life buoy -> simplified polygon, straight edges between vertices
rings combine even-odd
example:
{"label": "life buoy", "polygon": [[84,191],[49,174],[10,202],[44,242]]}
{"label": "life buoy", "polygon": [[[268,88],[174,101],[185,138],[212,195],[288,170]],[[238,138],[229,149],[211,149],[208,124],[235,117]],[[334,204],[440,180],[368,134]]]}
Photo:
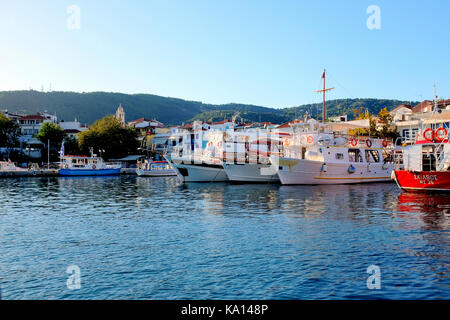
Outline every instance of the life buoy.
{"label": "life buoy", "polygon": [[358,143],[358,141],[354,138],[353,137],[350,141],[351,146],[355,147]]}
{"label": "life buoy", "polygon": [[[447,138],[448,133],[446,129],[442,127],[438,128],[435,132],[435,140],[439,141],[440,142],[441,142]],[[443,134],[441,137],[439,133],[439,132],[443,132]]]}
{"label": "life buoy", "polygon": [[366,142],[367,147],[370,148],[372,145],[372,141],[369,139],[367,139]]}
{"label": "life buoy", "polygon": [[384,139],[382,141],[382,146],[386,148],[388,145],[388,141]]}
{"label": "life buoy", "polygon": [[287,137],[286,139],[285,137],[283,144],[283,145],[287,147],[290,146],[290,142]]}
{"label": "life buoy", "polygon": [[[423,132],[423,136],[425,140],[430,141],[432,141],[434,139],[435,135],[435,133],[433,129],[429,128],[427,129]],[[431,135],[429,138],[428,133],[431,133]]]}
{"label": "life buoy", "polygon": [[311,135],[307,137],[307,142],[308,144],[312,144],[314,141],[313,135],[312,137]]}

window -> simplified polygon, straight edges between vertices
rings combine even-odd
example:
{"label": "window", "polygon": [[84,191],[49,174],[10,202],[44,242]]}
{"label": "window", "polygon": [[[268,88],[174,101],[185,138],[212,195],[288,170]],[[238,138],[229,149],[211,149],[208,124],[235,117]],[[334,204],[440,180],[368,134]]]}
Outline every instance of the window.
{"label": "window", "polygon": [[365,150],[366,161],[369,163],[379,162],[380,161],[379,154],[377,150]]}
{"label": "window", "polygon": [[352,162],[363,162],[362,155],[359,149],[349,149],[348,151],[349,157],[349,161]]}
{"label": "window", "polygon": [[344,158],[344,154],[340,153],[336,153],[335,157],[336,157],[337,160],[343,160]]}
{"label": "window", "polygon": [[[383,163],[387,163],[389,164],[394,163],[394,159],[393,152],[392,150],[384,150],[382,151]],[[400,154],[401,162],[403,156],[404,155]]]}

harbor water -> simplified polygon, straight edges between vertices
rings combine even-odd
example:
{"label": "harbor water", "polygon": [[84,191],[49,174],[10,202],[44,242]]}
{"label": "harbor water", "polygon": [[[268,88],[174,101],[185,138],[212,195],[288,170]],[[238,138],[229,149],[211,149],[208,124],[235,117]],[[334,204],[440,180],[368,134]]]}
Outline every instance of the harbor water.
{"label": "harbor water", "polygon": [[[233,185],[224,183],[180,184],[175,177],[153,178],[130,176],[111,177],[54,177],[5,179],[0,182],[0,286],[2,299],[450,299],[450,195],[404,193],[393,183],[329,186],[286,186],[262,184],[248,185]],[[73,267],[78,271],[79,287],[70,287]],[[378,281],[372,282],[374,265]]]}

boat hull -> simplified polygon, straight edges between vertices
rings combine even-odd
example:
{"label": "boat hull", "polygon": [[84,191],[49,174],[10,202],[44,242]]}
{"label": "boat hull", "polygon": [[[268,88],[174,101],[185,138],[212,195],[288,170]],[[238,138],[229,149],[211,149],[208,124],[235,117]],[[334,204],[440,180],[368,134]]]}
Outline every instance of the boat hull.
{"label": "boat hull", "polygon": [[176,176],[177,174],[175,170],[158,171],[154,170],[138,170],[136,171],[138,176],[158,177],[165,176]]}
{"label": "boat hull", "polygon": [[172,166],[175,170],[180,181],[183,182],[224,182],[229,180],[222,166],[220,165],[193,164],[177,163],[172,163]]}
{"label": "boat hull", "polygon": [[393,178],[401,189],[408,191],[450,191],[450,171],[421,171],[417,172],[415,171],[395,170],[393,174]]}
{"label": "boat hull", "polygon": [[224,163],[224,169],[230,181],[238,182],[255,183],[280,183],[276,170],[272,168],[272,165],[260,164],[230,164]]}
{"label": "boat hull", "polygon": [[121,168],[109,168],[105,169],[60,169],[58,173],[61,176],[101,176],[118,175],[120,174]]}
{"label": "boat hull", "polygon": [[[324,162],[289,158],[271,158],[272,163],[278,167],[278,175],[282,184],[287,185],[295,185],[300,184],[307,185],[330,184],[354,184],[374,182],[386,182],[391,181],[391,175],[394,165],[385,165],[381,163],[373,163],[369,164],[365,163],[327,163],[325,170]],[[351,164],[355,169],[353,173],[349,173],[349,168]]]}

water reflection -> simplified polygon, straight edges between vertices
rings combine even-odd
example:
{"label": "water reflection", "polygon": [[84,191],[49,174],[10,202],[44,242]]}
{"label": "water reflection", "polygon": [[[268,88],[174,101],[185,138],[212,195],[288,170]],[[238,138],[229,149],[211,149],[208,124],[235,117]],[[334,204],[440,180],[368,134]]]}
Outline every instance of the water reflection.
{"label": "water reflection", "polygon": [[[79,263],[84,273],[83,298],[117,298],[126,297],[151,299],[184,298],[300,299],[361,297],[402,298],[449,298],[449,195],[438,195],[403,193],[392,183],[379,183],[363,185],[321,186],[234,185],[219,183],[181,185],[176,178],[129,177],[79,177],[5,180],[0,186],[0,205],[2,224],[0,272],[5,280],[2,287],[5,298],[81,298],[72,292],[60,291],[66,280],[64,271],[68,264]],[[383,290],[375,293],[367,291],[365,284],[367,265],[379,264],[384,272]],[[63,280],[52,275],[61,271]]]}

